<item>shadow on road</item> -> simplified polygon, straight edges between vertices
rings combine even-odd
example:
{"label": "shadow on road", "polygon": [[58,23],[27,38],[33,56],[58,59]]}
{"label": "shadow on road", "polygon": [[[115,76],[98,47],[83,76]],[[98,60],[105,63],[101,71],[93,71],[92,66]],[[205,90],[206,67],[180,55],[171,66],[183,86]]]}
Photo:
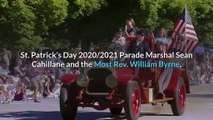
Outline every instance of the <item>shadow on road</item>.
{"label": "shadow on road", "polygon": [[189,97],[193,97],[206,98],[213,98],[213,94],[190,94],[186,95]]}
{"label": "shadow on road", "polygon": [[162,114],[151,112],[147,112],[145,113],[140,114],[143,116],[175,116],[172,114]]}
{"label": "shadow on road", "polygon": [[107,120],[105,119],[110,120],[120,120],[125,119],[125,115],[124,118],[121,114],[121,116],[113,116],[109,113],[111,112],[81,112],[83,113],[78,113],[76,119],[77,120]]}
{"label": "shadow on road", "polygon": [[[17,112],[1,113],[0,115],[0,119],[2,118],[6,118],[10,119],[10,118],[14,120],[14,119],[17,120],[62,120],[62,119],[59,112],[57,111],[46,112],[42,111],[25,111],[21,112]],[[112,115],[108,112],[79,112],[77,115],[75,120],[122,120],[126,119],[126,116],[123,112],[122,114],[118,116],[114,116]],[[169,114],[163,114],[149,113],[145,112],[147,113],[141,113],[140,117],[147,116],[172,116]]]}
{"label": "shadow on road", "polygon": [[0,119],[3,118],[8,118],[8,119],[10,118],[14,120],[14,119],[17,120],[61,120],[60,113],[57,111],[46,112],[42,111],[43,112],[37,111],[24,111],[22,112],[17,112],[1,113],[0,115]]}

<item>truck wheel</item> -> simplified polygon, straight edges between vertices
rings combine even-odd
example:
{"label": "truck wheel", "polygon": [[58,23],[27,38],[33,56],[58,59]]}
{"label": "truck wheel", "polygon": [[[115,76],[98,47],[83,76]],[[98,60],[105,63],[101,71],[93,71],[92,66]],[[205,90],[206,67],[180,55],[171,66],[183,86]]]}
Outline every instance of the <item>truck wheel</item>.
{"label": "truck wheel", "polygon": [[185,109],[186,95],[186,88],[182,77],[181,76],[178,80],[177,86],[175,92],[174,98],[171,102],[171,106],[173,114],[173,115],[178,116],[182,115],[183,114]]}
{"label": "truck wheel", "polygon": [[109,108],[112,115],[120,115],[122,111],[122,107],[120,108]]}
{"label": "truck wheel", "polygon": [[60,112],[63,119],[64,120],[74,120],[75,117],[77,113],[77,104],[76,99],[75,97],[71,95],[71,90],[70,92],[69,86],[63,85],[62,85],[60,93]]}
{"label": "truck wheel", "polygon": [[124,105],[126,116],[127,116],[127,120],[137,120],[140,114],[141,106],[141,91],[139,86],[137,82],[135,81],[131,81],[127,86],[126,92],[125,103],[125,107]]}

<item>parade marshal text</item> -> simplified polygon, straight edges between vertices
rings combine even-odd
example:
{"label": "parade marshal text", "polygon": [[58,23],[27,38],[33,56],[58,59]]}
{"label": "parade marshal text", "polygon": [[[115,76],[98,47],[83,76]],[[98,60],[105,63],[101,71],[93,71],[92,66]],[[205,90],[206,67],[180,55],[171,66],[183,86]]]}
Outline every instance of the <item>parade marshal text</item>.
{"label": "parade marshal text", "polygon": [[78,52],[80,53],[65,52],[59,53],[61,52],[47,52],[43,53],[31,52],[30,54],[25,52],[21,52],[21,58],[38,58],[36,59],[44,58],[49,59],[53,58],[64,59],[79,59],[83,58],[86,59],[90,59],[107,58],[137,58],[135,59],[144,58],[149,58],[154,59],[163,58],[167,59],[168,58],[193,58],[193,54],[191,53],[172,52],[170,53],[163,52],[161,53],[152,53],[154,52],[148,53],[135,53],[115,52]]}
{"label": "parade marshal text", "polygon": [[[110,63],[108,67],[128,67],[125,62],[127,59],[127,61],[132,60],[131,64],[132,64],[130,67],[144,67],[144,65],[141,66],[141,63],[145,64],[147,62],[145,61],[141,62],[139,61],[146,60],[151,60],[151,61],[155,59],[159,61],[156,67],[161,67],[158,65],[161,65],[165,67],[167,64],[163,65],[161,64],[163,59],[184,59],[193,58],[193,54],[191,53],[186,53],[174,52],[168,53],[164,52],[160,53],[152,53],[154,52],[148,53],[135,53],[115,52],[80,52],[76,53],[68,52],[45,52],[41,53],[35,52],[25,53],[27,52],[21,52],[20,54],[21,58],[26,59],[32,59],[32,66],[35,67],[70,67],[68,68],[77,67],[103,67],[100,62],[94,62],[97,61],[102,61],[103,59],[107,59],[115,61],[116,62]],[[125,63],[119,63],[119,61],[117,61],[117,59],[119,60],[121,57],[124,62]],[[62,62],[63,59],[68,59],[69,62]],[[140,62],[140,65],[138,65],[134,65],[136,60],[137,62],[135,63],[139,64]],[[179,66],[181,65],[175,65],[177,66],[175,67]]]}

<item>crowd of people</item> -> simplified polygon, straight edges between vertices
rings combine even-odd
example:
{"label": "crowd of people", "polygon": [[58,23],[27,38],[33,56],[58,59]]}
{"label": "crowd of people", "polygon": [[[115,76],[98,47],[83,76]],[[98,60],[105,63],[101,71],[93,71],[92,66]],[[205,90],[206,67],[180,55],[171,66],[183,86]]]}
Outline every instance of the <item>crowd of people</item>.
{"label": "crowd of people", "polygon": [[199,85],[213,83],[213,53],[211,52],[205,52],[201,54],[194,54],[194,59],[190,61],[189,62],[189,74],[191,78],[191,82],[192,80],[195,84]]}
{"label": "crowd of people", "polygon": [[[51,97],[57,97],[59,96],[61,83],[59,79],[64,73],[72,72],[67,68],[40,68],[32,67],[31,63],[33,60],[40,61],[37,59],[26,59],[20,58],[18,51],[16,55],[12,56],[11,52],[7,49],[3,49],[3,51],[0,55],[0,103],[9,103],[13,101],[25,101],[31,99],[35,102],[40,102],[39,98],[44,97],[42,98]],[[63,62],[59,59],[51,59],[51,61],[59,62]],[[47,59],[42,59],[42,61],[50,61]]]}

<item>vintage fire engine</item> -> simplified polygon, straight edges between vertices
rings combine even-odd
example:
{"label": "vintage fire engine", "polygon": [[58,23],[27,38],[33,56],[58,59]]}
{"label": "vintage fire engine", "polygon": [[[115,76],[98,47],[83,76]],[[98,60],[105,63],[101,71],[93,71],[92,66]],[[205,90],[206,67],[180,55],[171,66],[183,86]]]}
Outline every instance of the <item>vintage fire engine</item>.
{"label": "vintage fire engine", "polygon": [[[140,104],[145,104],[149,103],[153,105],[160,103],[167,103],[171,105],[171,109],[174,115],[178,116],[183,114],[185,109],[186,93],[190,93],[189,82],[189,78],[187,73],[187,69],[184,67],[179,68],[175,68],[171,74],[171,79],[168,86],[164,92],[166,96],[160,99],[154,97],[155,92],[158,87],[158,81],[161,74],[164,69],[156,67],[157,68],[147,68],[140,71],[139,74],[135,74],[135,68],[126,67],[124,68],[97,68],[81,69],[80,74],[66,74],[62,76],[61,80],[63,84],[61,88],[60,101],[60,110],[63,120],[70,120],[74,119],[77,113],[78,107],[92,107],[97,110],[104,110],[109,108],[111,114],[115,115],[119,115],[122,111],[123,107],[124,108],[127,120],[137,120],[140,115],[142,105]],[[153,52],[155,52],[155,45],[152,40],[148,41]]]}

